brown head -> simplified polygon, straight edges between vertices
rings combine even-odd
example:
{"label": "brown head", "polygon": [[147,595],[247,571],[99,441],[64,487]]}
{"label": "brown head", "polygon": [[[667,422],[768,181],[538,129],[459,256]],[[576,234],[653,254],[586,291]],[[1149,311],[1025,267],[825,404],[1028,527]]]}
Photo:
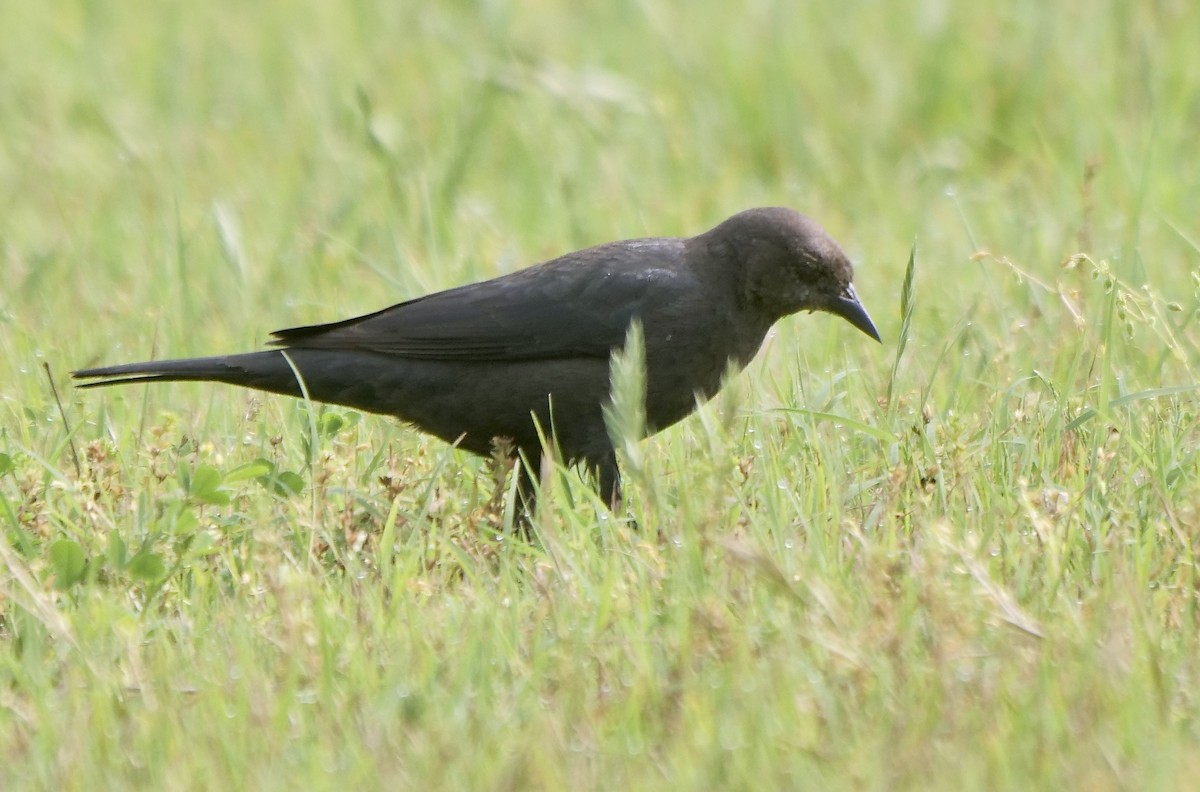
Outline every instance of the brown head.
{"label": "brown head", "polygon": [[855,292],[852,282],[853,268],[841,247],[813,220],[789,208],[770,207],[746,210],[731,217],[696,239],[715,252],[726,262],[733,258],[737,265],[733,268],[740,300],[745,307],[768,315],[772,321],[795,312],[820,310],[838,315],[875,340],[880,340],[877,330]]}

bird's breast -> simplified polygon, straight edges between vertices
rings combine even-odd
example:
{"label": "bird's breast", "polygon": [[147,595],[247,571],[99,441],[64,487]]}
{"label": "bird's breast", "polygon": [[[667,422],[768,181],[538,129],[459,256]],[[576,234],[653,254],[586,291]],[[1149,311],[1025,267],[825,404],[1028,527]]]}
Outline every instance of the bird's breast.
{"label": "bird's breast", "polygon": [[646,398],[647,422],[655,429],[663,429],[691,413],[697,405],[697,399],[707,400],[717,393],[730,366],[739,371],[753,358],[762,342],[769,325],[760,328],[754,325],[725,321],[719,316],[708,316],[708,321],[698,326],[656,334],[647,333],[646,368]]}

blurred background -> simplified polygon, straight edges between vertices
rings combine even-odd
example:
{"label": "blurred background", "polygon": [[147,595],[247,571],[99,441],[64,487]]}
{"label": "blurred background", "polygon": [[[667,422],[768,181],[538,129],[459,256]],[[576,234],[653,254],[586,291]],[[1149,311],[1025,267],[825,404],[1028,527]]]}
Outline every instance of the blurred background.
{"label": "blurred background", "polygon": [[[949,0],[480,2],[0,1],[0,722],[1,786],[193,788],[1191,789],[1200,773],[1199,412],[1196,371],[1200,364],[1200,4],[1183,0],[956,3]],[[712,406],[647,442],[625,480],[640,533],[602,509],[571,474],[549,478],[535,543],[504,533],[503,476],[394,422],[204,383],[77,392],[68,372],[87,365],[255,349],[276,328],[344,318],[616,238],[697,234],[747,206],[785,204],[817,218],[855,260],[857,289],[886,342],[880,347],[832,316],[782,320],[755,361]],[[57,382],[67,420],[60,417],[44,367]]]}
{"label": "blurred background", "polygon": [[700,3],[674,9],[655,3],[574,4],[540,1],[525,3],[98,3],[7,4],[0,15],[0,231],[6,381],[27,399],[42,389],[15,376],[45,358],[56,369],[144,356],[155,339],[160,356],[250,347],[276,327],[352,315],[430,290],[500,273],[589,244],[641,235],[691,235],[753,204],[786,204],[816,217],[843,243],[859,266],[860,291],[887,336],[896,337],[898,287],[910,244],[921,246],[924,320],[913,327],[918,343],[965,317],[1002,333],[1040,297],[975,253],[1006,257],[1049,283],[1075,252],[1107,260],[1130,281],[1190,291],[1199,238],[1195,130],[1200,127],[1200,59],[1191,53],[1200,24],[1189,3],[1011,3],[989,9],[948,2]]}

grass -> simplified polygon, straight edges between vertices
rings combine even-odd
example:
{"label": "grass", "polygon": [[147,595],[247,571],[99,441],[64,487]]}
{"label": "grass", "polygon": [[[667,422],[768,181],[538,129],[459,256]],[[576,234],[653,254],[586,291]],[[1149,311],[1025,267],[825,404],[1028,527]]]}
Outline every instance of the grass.
{"label": "grass", "polygon": [[[0,738],[6,788],[1189,789],[1200,770],[1200,473],[1200,334],[1200,177],[1192,166],[1200,117],[1200,11],[1188,3],[916,3],[584,4],[295,4],[7,4],[0,13]],[[611,517],[570,471],[552,471],[532,545],[504,532],[503,485],[492,468],[383,418],[200,384],[74,392],[66,372],[89,363],[253,349],[273,328],[363,313],[423,292],[497,274],[590,243],[645,234],[691,234],[754,204],[788,204],[819,218],[858,261],[857,287],[887,343],[879,348],[828,315],[784,320],[751,366],[694,417],[635,448],[627,489],[640,532]],[[58,384],[66,418],[61,418],[43,366]]]}

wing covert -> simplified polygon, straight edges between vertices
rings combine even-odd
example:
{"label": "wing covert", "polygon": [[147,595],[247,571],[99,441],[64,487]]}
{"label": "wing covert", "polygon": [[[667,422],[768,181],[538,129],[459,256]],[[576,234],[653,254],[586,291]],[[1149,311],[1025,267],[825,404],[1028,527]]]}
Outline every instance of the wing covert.
{"label": "wing covert", "polygon": [[489,281],[458,287],[408,301],[371,314],[339,322],[277,331],[271,343],[288,348],[311,348],[368,351],[414,359],[472,361],[512,361],[575,357],[608,358],[612,349],[622,344],[631,319],[669,309],[690,291],[690,279],[684,266],[682,240],[655,239],[616,243],[582,251]]}

